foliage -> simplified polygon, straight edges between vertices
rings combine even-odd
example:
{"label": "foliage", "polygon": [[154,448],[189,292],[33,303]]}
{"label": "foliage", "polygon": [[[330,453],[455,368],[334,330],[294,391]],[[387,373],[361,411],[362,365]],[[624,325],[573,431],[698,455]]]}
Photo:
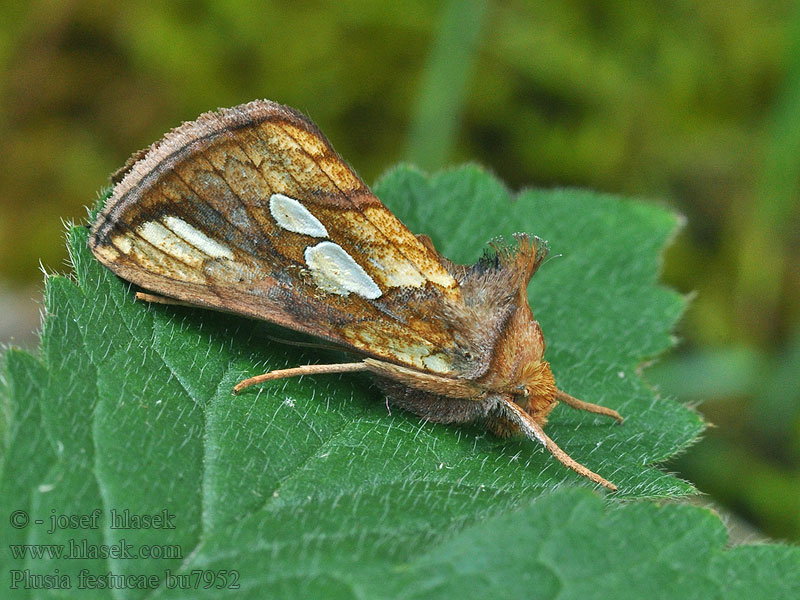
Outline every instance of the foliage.
{"label": "foliage", "polygon": [[[75,227],[69,237],[77,284],[62,276],[49,276],[41,357],[14,350],[7,355],[5,462],[0,492],[36,519],[53,513],[86,514],[101,507],[104,517],[100,529],[45,533],[47,527],[3,528],[8,543],[65,543],[76,536],[95,544],[117,544],[122,537],[135,552],[145,544],[170,544],[182,554],[165,559],[27,560],[26,569],[54,571],[77,578],[79,571],[136,575],[150,572],[162,578],[156,597],[219,595],[219,590],[169,590],[163,575],[237,570],[242,592],[271,597],[458,597],[466,590],[490,589],[503,597],[533,587],[541,597],[587,597],[600,592],[634,596],[666,590],[709,598],[734,581],[743,594],[764,585],[777,598],[796,582],[799,552],[774,546],[723,551],[725,528],[710,511],[678,506],[607,506],[591,492],[569,488],[589,485],[526,440],[499,440],[474,429],[423,424],[408,414],[387,413],[375,390],[356,377],[293,379],[233,398],[233,383],[257,371],[319,359],[319,353],[269,341],[274,328],[207,311],[134,303],[128,286],[99,265],[86,248],[86,228]],[[580,191],[525,191],[513,200],[499,182],[473,166],[429,177],[405,167],[391,172],[377,188],[380,195],[414,230],[429,232],[444,252],[459,260],[475,260],[489,234],[536,229],[564,254],[537,273],[529,295],[549,342],[548,356],[562,387],[620,410],[628,419],[622,427],[560,406],[553,415],[549,433],[579,459],[620,485],[616,498],[672,497],[692,492],[691,486],[651,466],[691,443],[703,426],[698,416],[674,401],[658,397],[635,375],[638,362],[671,346],[669,331],[682,309],[684,300],[655,281],[661,248],[676,226],[676,217],[663,209]],[[112,529],[110,510],[135,514],[173,513],[175,529]],[[463,209],[445,219],[429,219],[457,202]],[[22,568],[13,558],[5,570]]]}
{"label": "foliage", "polygon": [[671,464],[716,498],[774,536],[800,540],[800,399],[796,379],[800,342],[800,277],[797,248],[797,160],[800,11],[792,0],[731,0],[722,6],[712,3],[557,2],[487,1],[298,3],[290,0],[171,3],[84,1],[6,3],[0,25],[0,156],[0,281],[34,282],[39,261],[56,270],[65,259],[58,216],[82,217],[86,190],[96,188],[136,149],[152,142],[168,129],[209,109],[267,96],[309,112],[344,155],[369,180],[395,160],[414,158],[425,169],[468,158],[488,165],[512,186],[567,184],[667,200],[689,218],[685,233],[666,256],[664,279],[682,291],[697,293],[679,330],[682,356],[647,376],[666,392],[684,390],[682,402],[705,400],[704,415],[716,425],[694,453]]}

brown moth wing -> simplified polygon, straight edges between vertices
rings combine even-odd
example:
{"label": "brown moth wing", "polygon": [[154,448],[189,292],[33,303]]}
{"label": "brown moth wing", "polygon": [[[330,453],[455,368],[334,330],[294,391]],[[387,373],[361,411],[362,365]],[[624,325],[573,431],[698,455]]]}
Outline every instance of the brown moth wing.
{"label": "brown moth wing", "polygon": [[[90,246],[96,257],[116,274],[148,290],[197,305],[221,309],[266,320],[353,348],[363,354],[450,377],[471,377],[487,368],[491,347],[458,337],[458,323],[475,312],[465,309],[459,284],[430,244],[422,243],[387,209],[339,157],[317,127],[296,110],[268,101],[255,101],[244,105],[203,114],[195,121],[182,124],[142,154],[121,179],[91,230]],[[327,282],[331,256],[324,253],[316,271],[310,267],[307,250],[322,244],[326,252],[335,245],[359,268],[346,265],[356,281],[355,291],[336,289],[342,281]],[[278,223],[269,203],[275,194],[292,212],[296,203],[301,206],[300,223]]]}

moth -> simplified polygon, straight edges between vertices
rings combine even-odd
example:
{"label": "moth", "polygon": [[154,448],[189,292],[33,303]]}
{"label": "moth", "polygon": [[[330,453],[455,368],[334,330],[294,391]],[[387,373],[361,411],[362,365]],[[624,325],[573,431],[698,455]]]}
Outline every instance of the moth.
{"label": "moth", "polygon": [[623,421],[617,411],[576,399],[557,387],[548,362],[544,361],[545,341],[528,303],[526,287],[547,254],[547,244],[532,235],[516,234],[513,240],[497,241],[482,259],[470,266],[456,264],[439,254],[428,236],[413,234],[386,208],[336,152],[318,128],[299,111],[270,101],[261,100],[205,114],[172,130],[151,147],[134,155],[116,176],[113,191],[90,230],[89,247],[98,260],[117,275],[148,291],[136,294],[140,300],[217,309],[265,320],[327,341],[361,358],[356,362],[301,366],[269,372],[239,382],[234,391],[283,377],[364,371],[372,374],[390,402],[427,420],[442,423],[478,422],[497,435],[523,434],[544,446],[561,463],[594,482],[615,491],[616,486],[571,458],[542,431],[549,414],[558,402]]}

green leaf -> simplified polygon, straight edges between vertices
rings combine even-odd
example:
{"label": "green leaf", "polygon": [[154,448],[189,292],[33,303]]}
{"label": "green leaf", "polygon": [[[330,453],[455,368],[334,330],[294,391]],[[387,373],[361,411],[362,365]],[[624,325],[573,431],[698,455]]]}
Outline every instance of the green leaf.
{"label": "green leaf", "polygon": [[[546,551],[542,530],[525,530],[530,511],[543,515],[538,526],[559,530],[558,511],[598,513],[597,523],[578,519],[558,557],[568,567],[614,551],[607,529],[619,510],[602,519],[602,501],[587,491],[552,493],[557,487],[590,485],[527,440],[499,440],[475,428],[432,425],[397,410],[388,415],[384,401],[364,377],[348,376],[286,380],[233,397],[230,390],[239,379],[269,369],[337,359],[334,354],[277,343],[272,336],[294,337],[270,325],[207,311],[134,303],[129,287],[101,266],[87,250],[85,227],[70,232],[70,247],[77,283],[65,277],[48,277],[41,359],[15,350],[7,355],[3,413],[6,458],[0,483],[7,511],[24,510],[42,523],[15,530],[4,520],[4,539],[11,543],[111,545],[118,554],[83,559],[7,557],[5,569],[69,576],[71,589],[50,592],[72,598],[82,573],[126,575],[125,591],[82,590],[82,594],[119,597],[219,595],[219,590],[204,590],[201,575],[235,580],[247,596],[377,597],[456,589],[444,562],[466,543],[475,554],[457,568],[478,572],[482,561],[501,562],[487,532],[502,530],[504,517],[522,519],[513,545],[515,566]],[[549,239],[554,252],[564,255],[543,265],[530,288],[530,299],[549,345],[547,355],[561,387],[582,398],[618,409],[627,419],[623,426],[560,406],[552,414],[549,434],[576,459],[618,484],[617,498],[673,497],[693,492],[693,487],[652,466],[690,444],[704,427],[698,415],[670,400],[657,397],[635,374],[639,363],[671,346],[670,329],[685,305],[681,297],[657,284],[660,251],[678,223],[668,210],[581,191],[527,191],[513,198],[499,182],[478,168],[469,167],[429,177],[406,167],[393,171],[377,187],[378,194],[414,231],[429,233],[445,255],[466,262],[477,259],[489,238],[522,229]],[[633,524],[679,540],[695,530],[690,518],[672,520],[666,531],[659,515],[680,509],[629,508]],[[52,532],[50,517],[91,514],[100,511],[96,529],[69,522]],[[157,515],[168,528],[118,528],[127,515]],[[719,560],[744,579],[751,552]],[[607,560],[609,585],[621,585],[624,564]],[[158,559],[118,555],[121,539],[131,554],[155,548]],[[442,572],[431,574],[422,558],[442,555]],[[701,528],[694,536],[715,549],[722,542]],[[517,583],[504,576],[493,583],[501,597]],[[127,589],[136,584],[146,589],[153,574],[157,591]],[[669,560],[692,562],[693,557],[676,555]],[[673,564],[650,567],[661,574]]]}
{"label": "green leaf", "polygon": [[743,546],[725,551],[727,536],[723,523],[709,510],[687,505],[658,506],[653,503],[605,505],[596,495],[578,490],[558,490],[505,514],[494,516],[462,531],[459,535],[413,558],[390,583],[393,587],[389,595],[376,589],[374,594],[398,598],[521,598],[525,597],[570,599],[607,598],[639,600],[643,598],[724,599],[793,598],[800,589],[800,549],[777,546]]}

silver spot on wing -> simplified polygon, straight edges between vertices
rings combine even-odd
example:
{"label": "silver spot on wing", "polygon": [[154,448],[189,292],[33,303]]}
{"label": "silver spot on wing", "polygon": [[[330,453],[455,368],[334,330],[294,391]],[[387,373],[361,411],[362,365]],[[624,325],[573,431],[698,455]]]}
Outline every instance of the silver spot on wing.
{"label": "silver spot on wing", "polygon": [[324,225],[304,206],[298,200],[279,193],[273,193],[270,198],[269,204],[270,212],[279,226],[286,230],[315,237],[328,237],[328,232]]}
{"label": "silver spot on wing", "polygon": [[315,283],[322,289],[328,292],[345,296],[350,293],[354,293],[366,299],[376,299],[383,294],[378,286],[362,267],[340,246],[330,241],[323,241],[316,245],[307,247],[304,253],[305,261],[311,272]]}

